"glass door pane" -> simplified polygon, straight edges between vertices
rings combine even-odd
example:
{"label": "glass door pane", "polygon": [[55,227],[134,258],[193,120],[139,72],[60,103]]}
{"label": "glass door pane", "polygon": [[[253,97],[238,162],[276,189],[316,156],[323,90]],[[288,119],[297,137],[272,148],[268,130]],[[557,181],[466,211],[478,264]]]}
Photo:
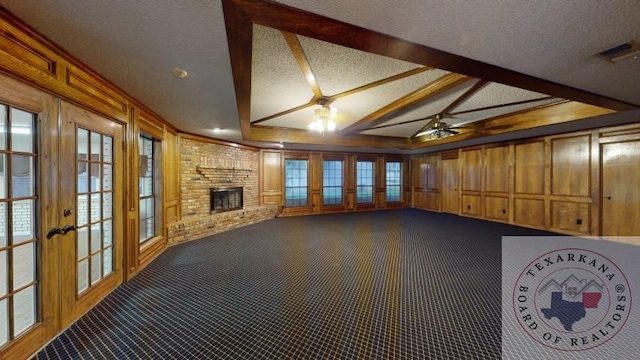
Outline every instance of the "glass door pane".
{"label": "glass door pane", "polygon": [[36,235],[36,208],[38,200],[35,181],[37,158],[36,150],[35,114],[0,104],[0,347],[21,335],[35,325],[39,315],[37,311],[37,299],[39,288],[37,273],[39,240]]}
{"label": "glass door pane", "polygon": [[76,239],[77,293],[79,294],[98,284],[102,279],[113,271],[113,243],[111,239],[112,228],[113,190],[112,185],[113,169],[113,137],[78,127],[76,131],[77,141],[77,191],[76,198],[77,234]]}

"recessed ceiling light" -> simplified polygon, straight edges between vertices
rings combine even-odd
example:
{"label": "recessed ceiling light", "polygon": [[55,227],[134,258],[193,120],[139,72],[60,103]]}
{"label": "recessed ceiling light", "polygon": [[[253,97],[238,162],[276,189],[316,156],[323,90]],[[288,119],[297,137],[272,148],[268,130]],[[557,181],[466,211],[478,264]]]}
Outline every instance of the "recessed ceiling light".
{"label": "recessed ceiling light", "polygon": [[179,78],[183,79],[187,77],[188,77],[188,73],[186,70],[179,68],[173,68],[171,72],[172,72],[172,74]]}
{"label": "recessed ceiling light", "polygon": [[222,132],[222,128],[216,127],[214,129],[213,127],[213,131],[214,133],[218,133]]}

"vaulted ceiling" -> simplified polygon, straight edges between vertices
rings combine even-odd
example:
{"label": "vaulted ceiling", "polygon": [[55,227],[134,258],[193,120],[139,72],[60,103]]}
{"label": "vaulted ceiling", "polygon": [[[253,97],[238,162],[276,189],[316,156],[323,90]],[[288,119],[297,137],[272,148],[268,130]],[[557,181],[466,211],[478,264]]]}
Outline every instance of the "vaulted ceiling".
{"label": "vaulted ceiling", "polygon": [[[423,151],[447,144],[496,139],[497,135],[529,136],[546,127],[563,125],[566,130],[640,120],[618,115],[639,107],[640,62],[630,58],[613,64],[593,55],[608,48],[640,37],[640,28],[635,26],[640,10],[635,1],[573,3],[420,1],[411,0],[392,6],[386,0],[342,1],[283,0],[281,4],[268,1],[224,0],[220,3],[203,0],[106,2],[97,0],[84,0],[81,7],[70,1],[0,0],[2,5],[184,131],[254,145],[328,150]],[[308,130],[316,112],[323,104],[329,106],[338,130],[319,132]],[[170,75],[173,67],[185,68],[191,76],[181,80]]]}

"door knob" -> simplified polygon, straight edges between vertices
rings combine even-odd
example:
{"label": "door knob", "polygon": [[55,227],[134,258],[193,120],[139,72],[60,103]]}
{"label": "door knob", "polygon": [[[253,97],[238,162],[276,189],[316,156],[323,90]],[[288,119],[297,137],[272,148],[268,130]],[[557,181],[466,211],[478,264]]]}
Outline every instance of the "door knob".
{"label": "door knob", "polygon": [[59,234],[64,234],[64,232],[62,229],[58,228],[53,228],[49,230],[46,236],[47,239],[51,239],[54,235]]}
{"label": "door knob", "polygon": [[611,196],[607,196],[605,197],[607,200],[611,200]]}
{"label": "door knob", "polygon": [[60,229],[62,234],[64,235],[70,231],[74,231],[78,228],[74,225],[66,225],[61,229]]}

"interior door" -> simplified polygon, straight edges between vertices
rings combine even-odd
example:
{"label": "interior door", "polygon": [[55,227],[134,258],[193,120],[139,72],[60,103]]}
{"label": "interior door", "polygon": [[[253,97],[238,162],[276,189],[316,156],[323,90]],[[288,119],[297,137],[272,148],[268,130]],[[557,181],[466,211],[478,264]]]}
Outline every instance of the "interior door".
{"label": "interior door", "polygon": [[457,214],[459,209],[459,196],[458,190],[459,184],[458,163],[458,159],[448,159],[442,161],[442,211],[444,212]]}
{"label": "interior door", "polygon": [[628,141],[630,142],[611,143],[602,145],[602,222],[602,236],[640,236],[640,206],[640,168],[640,141]]}
{"label": "interior door", "polygon": [[61,321],[63,326],[72,322],[94,305],[122,282],[123,276],[122,258],[123,254],[123,164],[123,126],[71,104],[62,102],[61,107],[61,143],[60,152],[61,162],[60,166],[59,205],[59,227],[62,237],[61,246],[62,272]]}
{"label": "interior door", "polygon": [[57,115],[57,108],[54,97],[0,74],[0,359],[24,358],[45,344],[55,333],[58,327],[57,259],[58,249],[56,242],[46,239],[46,228],[53,223],[45,208],[54,213],[57,205],[53,198],[53,192],[43,185],[45,179],[49,179],[49,184],[55,184],[55,160],[49,156],[56,153],[56,143],[51,139],[57,136]]}

